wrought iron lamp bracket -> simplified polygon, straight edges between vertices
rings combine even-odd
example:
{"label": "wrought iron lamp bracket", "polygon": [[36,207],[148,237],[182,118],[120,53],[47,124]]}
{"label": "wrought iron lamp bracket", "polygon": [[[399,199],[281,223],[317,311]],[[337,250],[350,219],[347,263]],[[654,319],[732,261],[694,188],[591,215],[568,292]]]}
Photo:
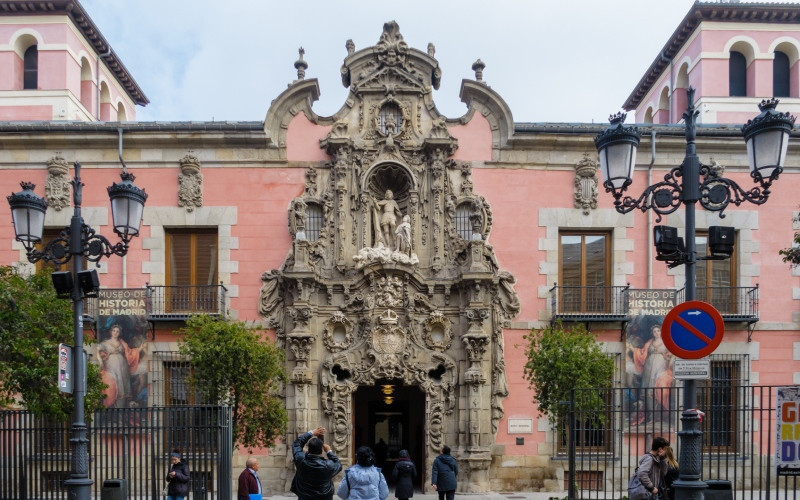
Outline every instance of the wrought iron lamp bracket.
{"label": "wrought iron lamp bracket", "polygon": [[769,178],[765,179],[757,172],[751,172],[751,178],[760,185],[747,190],[738,185],[735,181],[719,176],[709,165],[701,165],[700,172],[703,177],[700,187],[700,203],[706,210],[719,212],[719,218],[725,218],[724,210],[732,203],[738,207],[746,201],[760,206],[765,203],[771,193],[770,188],[773,181],[777,179],[783,169],[779,167],[774,168]]}
{"label": "wrought iron lamp bracket", "polygon": [[682,175],[682,170],[680,166],[672,169],[664,176],[664,180],[650,186],[637,198],[623,195],[630,183],[626,182],[620,189],[614,189],[610,182],[604,182],[605,191],[613,194],[615,200],[614,204],[617,212],[623,214],[639,209],[643,212],[653,210],[657,215],[656,222],[661,222],[663,216],[674,212],[680,207],[682,189],[678,180]]}
{"label": "wrought iron lamp bracket", "polygon": [[33,246],[26,248],[28,260],[32,263],[42,260],[59,265],[63,265],[70,261],[73,255],[79,255],[84,257],[90,262],[98,263],[104,257],[109,257],[113,255],[123,256],[127,254],[128,248],[128,242],[124,241],[113,244],[105,237],[99,234],[92,228],[85,224],[81,225],[80,248],[77,253],[71,252],[70,245],[71,231],[69,227],[62,229],[58,237],[49,242],[41,251]]}

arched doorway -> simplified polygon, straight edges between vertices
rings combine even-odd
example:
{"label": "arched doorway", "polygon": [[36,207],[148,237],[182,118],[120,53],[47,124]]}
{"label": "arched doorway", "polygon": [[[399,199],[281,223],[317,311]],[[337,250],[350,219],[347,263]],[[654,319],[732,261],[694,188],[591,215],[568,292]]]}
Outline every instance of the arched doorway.
{"label": "arched doorway", "polygon": [[355,456],[355,449],[363,445],[371,446],[376,455],[376,465],[381,468],[391,488],[393,484],[391,475],[398,458],[398,452],[403,449],[407,450],[417,469],[417,477],[415,481],[415,489],[421,489],[427,475],[425,469],[426,460],[425,431],[425,396],[419,387],[403,385],[401,380],[377,380],[375,386],[361,386],[354,392],[352,400],[353,430],[353,452],[351,456]]}

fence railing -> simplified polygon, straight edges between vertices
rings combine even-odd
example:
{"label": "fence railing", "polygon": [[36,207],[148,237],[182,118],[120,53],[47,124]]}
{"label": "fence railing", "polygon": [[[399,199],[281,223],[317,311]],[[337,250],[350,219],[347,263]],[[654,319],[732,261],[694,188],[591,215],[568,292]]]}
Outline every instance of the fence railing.
{"label": "fence railing", "polygon": [[[677,435],[681,428],[679,403],[682,399],[682,387],[660,388],[620,388],[575,390],[566,416],[555,431],[553,457],[564,462],[566,491],[572,479],[577,499],[619,499],[627,496],[627,483],[637,466],[639,458],[649,450],[653,437],[664,436],[674,449],[676,458],[680,457],[680,441]],[[699,428],[703,431],[702,456],[702,480],[730,481],[734,498],[749,499],[782,499],[795,498],[795,492],[800,490],[800,477],[777,476],[775,462],[776,426],[775,386],[738,386],[727,383],[697,387],[698,408],[706,414]],[[580,402],[599,392],[606,404],[598,411],[581,410]],[[570,431],[570,422],[574,422],[574,430]]]}
{"label": "fence railing", "polygon": [[[550,291],[551,310],[554,319],[560,319],[572,321],[624,321],[629,319],[629,293],[644,289],[633,289],[629,286],[566,286],[554,284]],[[715,287],[697,287],[696,299],[709,303],[715,307],[726,321],[756,322],[759,318],[759,286],[751,287]],[[676,291],[676,303],[685,302],[685,288]]]}
{"label": "fence railing", "polygon": [[[92,490],[93,498],[101,498],[104,480],[124,479],[129,498],[160,499],[170,465],[169,453],[177,447],[189,466],[191,498],[230,500],[232,489],[232,444],[231,408],[214,406],[188,406],[112,409],[97,412],[88,426],[89,450],[89,474],[93,482]],[[54,422],[26,411],[0,411],[0,499],[68,499],[64,483],[71,473],[71,423]]]}
{"label": "fence railing", "polygon": [[627,318],[629,309],[627,291],[631,286],[562,286],[555,284],[550,291],[551,297],[551,309],[555,319],[566,319],[582,321],[601,320],[619,320]]}
{"label": "fence railing", "polygon": [[221,284],[217,285],[165,286],[159,286],[147,285],[148,299],[147,311],[149,319],[185,319],[194,314],[205,314],[223,317],[226,313],[225,305],[227,288]]}

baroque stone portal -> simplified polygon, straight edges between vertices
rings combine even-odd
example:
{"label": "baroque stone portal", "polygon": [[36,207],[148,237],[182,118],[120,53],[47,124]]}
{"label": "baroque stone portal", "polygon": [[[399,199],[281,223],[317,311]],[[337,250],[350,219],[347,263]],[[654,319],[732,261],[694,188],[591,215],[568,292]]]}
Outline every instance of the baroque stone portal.
{"label": "baroque stone portal", "polygon": [[327,440],[344,461],[351,461],[354,393],[384,380],[417,388],[425,403],[425,453],[428,466],[443,444],[454,445],[465,472],[460,478],[470,491],[487,491],[490,454],[508,392],[505,373],[503,329],[520,310],[512,275],[498,268],[493,249],[487,242],[493,216],[487,201],[472,191],[471,164],[451,159],[459,144],[447,129],[453,125],[437,112],[430,95],[442,76],[432,50],[424,52],[406,46],[395,22],[386,23],[377,46],[357,51],[350,46],[342,70],[343,83],[351,90],[347,106],[329,120],[331,131],[321,144],[332,160],[307,169],[304,193],[289,204],[287,218],[294,245],[281,268],[263,273],[260,312],[276,331],[291,368],[291,385],[285,390],[292,426],[288,440],[320,423],[329,429]]}

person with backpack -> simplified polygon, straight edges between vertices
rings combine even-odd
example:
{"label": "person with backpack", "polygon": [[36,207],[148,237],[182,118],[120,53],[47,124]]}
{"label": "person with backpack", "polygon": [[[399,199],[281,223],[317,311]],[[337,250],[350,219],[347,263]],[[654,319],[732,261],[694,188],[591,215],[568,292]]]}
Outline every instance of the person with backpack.
{"label": "person with backpack", "polygon": [[450,454],[450,447],[446,445],[442,447],[441,454],[434,460],[432,468],[432,477],[431,481],[434,490],[438,492],[439,500],[453,500],[457,484],[458,466],[456,461]]}
{"label": "person with backpack", "polygon": [[356,464],[347,469],[337,491],[337,495],[342,499],[357,500],[386,500],[389,493],[386,480],[380,468],[375,466],[375,457],[373,452],[368,446],[361,446],[356,451]]}
{"label": "person with backpack", "polygon": [[663,489],[664,480],[668,467],[668,463],[665,458],[666,450],[670,443],[663,437],[655,437],[652,442],[651,448],[650,452],[640,457],[638,470],[636,473],[644,488],[655,497],[659,496],[660,491]]}

